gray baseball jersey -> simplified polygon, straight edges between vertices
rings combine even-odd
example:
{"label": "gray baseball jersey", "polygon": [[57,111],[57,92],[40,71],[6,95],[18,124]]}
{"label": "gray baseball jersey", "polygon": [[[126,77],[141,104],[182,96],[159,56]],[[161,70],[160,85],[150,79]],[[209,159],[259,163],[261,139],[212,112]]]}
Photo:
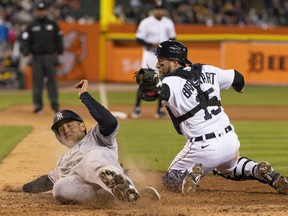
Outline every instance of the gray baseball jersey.
{"label": "gray baseball jersey", "polygon": [[99,131],[98,124],[91,129],[83,139],[66,153],[58,160],[57,165],[49,174],[50,179],[55,183],[59,178],[64,178],[70,175],[77,174],[82,177],[86,181],[92,183],[100,183],[95,178],[95,174],[98,168],[105,166],[114,166],[120,170],[122,169],[118,161],[118,147],[117,142],[115,137],[117,133],[118,127],[113,134],[108,137],[104,137]]}
{"label": "gray baseball jersey", "polygon": [[81,202],[85,202],[100,194],[103,196],[103,190],[113,195],[112,189],[108,187],[101,181],[99,173],[103,170],[107,169],[123,176],[134,186],[132,180],[124,174],[124,170],[120,165],[118,161],[118,147],[116,139],[116,135],[118,130],[118,126],[110,136],[106,137],[100,133],[98,124],[89,131],[83,139],[66,153],[57,161],[57,166],[47,175],[54,184],[53,191],[53,196],[57,196],[58,192],[65,194],[65,199],[72,200],[77,200]]}

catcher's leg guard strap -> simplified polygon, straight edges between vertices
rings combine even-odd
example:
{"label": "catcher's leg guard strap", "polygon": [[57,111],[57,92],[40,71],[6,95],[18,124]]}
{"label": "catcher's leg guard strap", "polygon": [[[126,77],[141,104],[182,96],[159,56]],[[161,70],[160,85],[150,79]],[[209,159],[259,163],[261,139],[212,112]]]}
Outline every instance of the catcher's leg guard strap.
{"label": "catcher's leg guard strap", "polygon": [[236,167],[231,171],[233,172],[225,173],[217,173],[227,179],[236,180],[258,179],[259,180],[256,176],[256,171],[257,163],[252,160],[245,157],[239,157],[237,161]]}
{"label": "catcher's leg guard strap", "polygon": [[168,189],[169,190],[176,192],[181,192],[182,190],[182,184],[183,180],[186,176],[188,174],[188,170],[184,171],[176,170],[169,170],[162,178],[164,187]]}

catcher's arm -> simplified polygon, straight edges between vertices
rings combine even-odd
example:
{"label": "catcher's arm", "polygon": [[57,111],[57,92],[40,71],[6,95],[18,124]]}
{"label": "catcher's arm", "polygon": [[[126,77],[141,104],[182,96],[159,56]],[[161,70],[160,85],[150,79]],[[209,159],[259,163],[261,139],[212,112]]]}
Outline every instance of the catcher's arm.
{"label": "catcher's arm", "polygon": [[243,75],[236,70],[234,70],[235,76],[234,74],[234,79],[232,85],[233,89],[238,92],[241,93],[244,91],[244,87],[245,83]]}
{"label": "catcher's arm", "polygon": [[136,78],[136,81],[138,85],[138,94],[140,98],[146,101],[155,101],[156,99],[167,100],[168,100],[169,96],[170,93],[169,88],[167,85],[162,83],[160,79],[158,74],[153,69],[149,68],[141,68],[140,70],[134,73],[134,78]]}

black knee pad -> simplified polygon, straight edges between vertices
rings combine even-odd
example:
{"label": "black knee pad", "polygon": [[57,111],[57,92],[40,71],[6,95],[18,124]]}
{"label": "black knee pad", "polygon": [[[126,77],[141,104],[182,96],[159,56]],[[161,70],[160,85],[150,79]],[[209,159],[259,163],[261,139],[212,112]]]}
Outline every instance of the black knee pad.
{"label": "black knee pad", "polygon": [[184,171],[176,170],[170,170],[172,171],[168,171],[162,178],[163,183],[164,187],[168,189],[169,190],[176,192],[181,192],[182,188],[182,184],[183,180],[186,176],[188,174],[188,170]]}

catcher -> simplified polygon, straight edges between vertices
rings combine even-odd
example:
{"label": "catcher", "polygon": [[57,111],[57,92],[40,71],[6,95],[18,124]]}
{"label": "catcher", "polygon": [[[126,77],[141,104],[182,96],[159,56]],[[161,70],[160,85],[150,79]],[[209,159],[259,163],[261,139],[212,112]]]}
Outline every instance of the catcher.
{"label": "catcher", "polygon": [[186,47],[181,43],[177,41],[164,41],[158,47],[156,51],[156,55],[158,59],[157,67],[159,71],[161,78],[151,69],[147,68],[143,68],[136,72],[136,81],[139,86],[138,93],[141,98],[146,101],[153,101],[160,98],[165,105],[175,128],[177,132],[186,138],[186,142],[183,148],[173,160],[167,172],[163,177],[164,186],[168,189],[174,191],[181,192],[185,195],[198,191],[200,179],[211,172],[219,175],[227,179],[236,180],[257,180],[263,183],[266,183],[272,187],[279,193],[288,195],[288,186],[287,179],[278,172],[274,170],[270,164],[264,161],[256,162],[248,158],[239,155],[240,143],[231,123],[221,104],[220,90],[232,88],[237,92],[242,93],[244,89],[244,77],[236,70],[223,70],[214,66],[202,64],[193,64],[187,59],[188,51]]}
{"label": "catcher", "polygon": [[[78,95],[82,102],[87,108],[92,116],[98,123],[88,131],[82,119],[78,114],[71,110],[63,110],[56,113],[53,124],[51,128],[59,142],[68,147],[69,151],[62,156],[58,161],[56,167],[47,174],[43,175],[36,179],[23,185],[23,187],[14,189],[12,188],[8,191],[23,191],[29,193],[38,193],[53,190],[53,197],[61,203],[65,204],[74,203],[83,203],[91,200],[96,197],[100,198],[111,199],[115,198],[122,201],[128,202],[132,202],[136,201],[140,198],[140,194],[136,188],[132,180],[125,174],[123,169],[118,162],[118,145],[116,139],[116,135],[119,127],[117,119],[103,106],[94,99],[88,92],[88,80],[82,80],[74,86],[79,90]],[[160,198],[159,193],[153,187],[147,187],[142,190],[142,196],[156,200]]]}

